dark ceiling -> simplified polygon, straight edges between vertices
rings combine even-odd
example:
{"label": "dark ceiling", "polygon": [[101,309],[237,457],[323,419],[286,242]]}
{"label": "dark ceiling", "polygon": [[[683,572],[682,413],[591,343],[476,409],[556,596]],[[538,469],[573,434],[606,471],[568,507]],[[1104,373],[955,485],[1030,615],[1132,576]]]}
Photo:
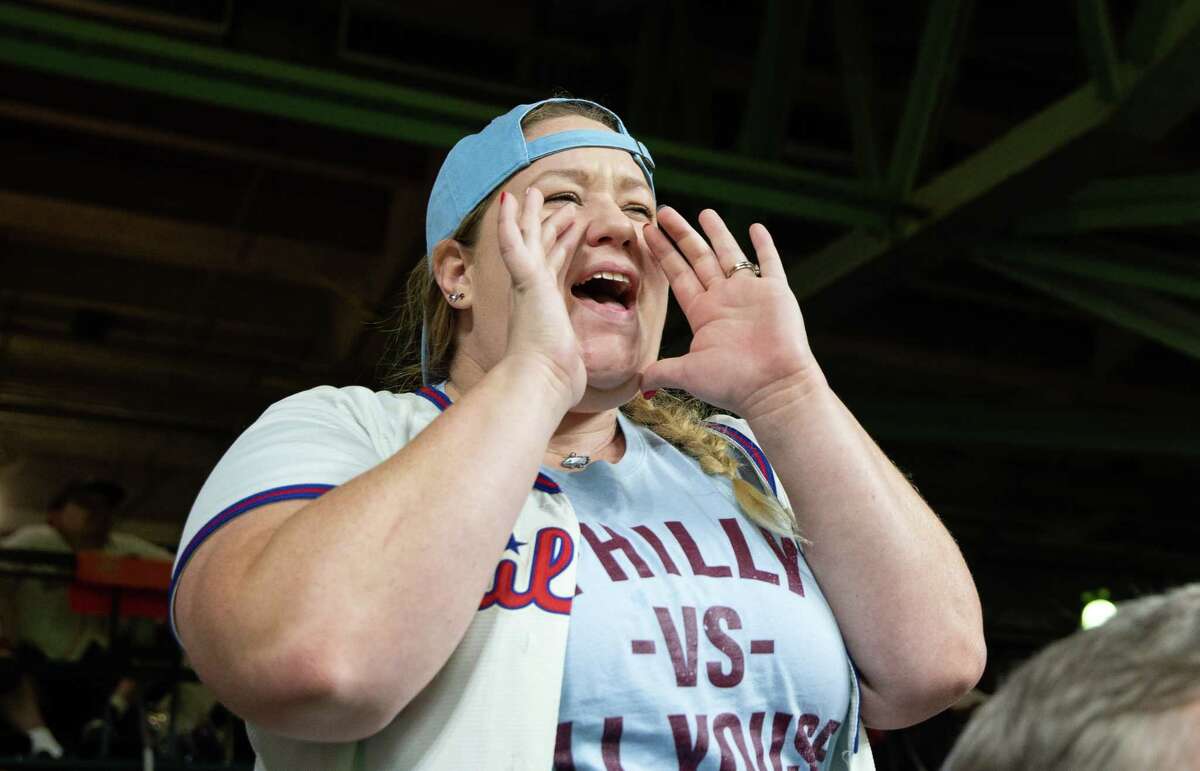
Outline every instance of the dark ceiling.
{"label": "dark ceiling", "polygon": [[[984,599],[992,661],[987,683],[1031,649],[1073,628],[1081,592],[1105,585],[1118,599],[1197,579],[1200,430],[1200,261],[1200,0],[973,3],[969,0],[793,2],[456,2],[435,14],[428,3],[48,0],[0,3],[0,455],[6,524],[35,517],[54,483],[81,473],[114,475],[133,489],[128,523],[169,543],[208,469],[239,430],[277,397],[319,383],[377,385],[385,321],[422,246],[423,207],[432,176],[450,142],[514,103],[565,91],[612,105],[657,156],[661,198],[692,214],[710,204],[739,224],[760,218],[776,233],[805,312],[812,345],[836,389],[942,516],[967,553]],[[688,343],[677,314],[669,323],[668,350]]]}

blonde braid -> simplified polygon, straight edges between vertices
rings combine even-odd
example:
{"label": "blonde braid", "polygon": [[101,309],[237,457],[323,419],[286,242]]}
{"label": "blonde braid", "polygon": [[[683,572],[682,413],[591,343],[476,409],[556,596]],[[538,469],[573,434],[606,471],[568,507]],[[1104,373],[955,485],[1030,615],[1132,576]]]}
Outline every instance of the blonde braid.
{"label": "blonde braid", "polygon": [[754,523],[783,536],[804,539],[799,535],[794,515],[775,496],[764,493],[740,477],[738,461],[729,453],[729,440],[704,427],[702,423],[707,406],[692,397],[681,397],[661,389],[653,399],[647,400],[639,396],[624,405],[621,410],[633,421],[644,426],[686,454],[696,459],[706,474],[725,476],[731,480],[735,498],[742,512]]}

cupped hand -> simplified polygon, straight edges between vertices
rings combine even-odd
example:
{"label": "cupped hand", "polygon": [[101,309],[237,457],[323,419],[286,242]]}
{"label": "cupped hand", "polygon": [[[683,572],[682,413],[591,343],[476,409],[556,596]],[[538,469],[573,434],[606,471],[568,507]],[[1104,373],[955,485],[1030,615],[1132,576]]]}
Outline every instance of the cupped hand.
{"label": "cupped hand", "polygon": [[651,223],[644,228],[648,246],[662,267],[694,335],[689,350],[684,356],[658,360],[643,372],[642,390],[670,387],[681,388],[710,404],[746,416],[783,389],[803,389],[821,376],[810,349],[798,301],[788,285],[780,257],[766,228],[760,224],[751,225],[750,235],[762,277],[747,268],[726,274],[746,257],[721,218],[712,209],[703,210],[698,219],[707,241],[677,211],[665,206],[658,212],[658,228]]}
{"label": "cupped hand", "polygon": [[561,387],[568,408],[578,403],[583,397],[587,384],[587,373],[579,343],[575,335],[561,290],[558,274],[567,258],[576,250],[584,230],[574,217],[575,207],[562,207],[543,220],[543,195],[536,187],[530,187],[519,202],[517,196],[504,192],[500,196],[498,235],[500,256],[509,273],[512,286],[506,357],[514,357],[529,365],[542,366],[556,387]]}

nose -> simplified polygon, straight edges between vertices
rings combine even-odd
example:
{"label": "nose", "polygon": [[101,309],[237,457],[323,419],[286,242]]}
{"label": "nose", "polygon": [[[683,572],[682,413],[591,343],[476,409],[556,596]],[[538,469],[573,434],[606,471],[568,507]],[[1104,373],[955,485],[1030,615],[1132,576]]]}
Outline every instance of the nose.
{"label": "nose", "polygon": [[585,241],[590,247],[606,246],[614,246],[618,248],[626,248],[635,242],[637,237],[634,222],[612,202],[596,203],[585,233]]}

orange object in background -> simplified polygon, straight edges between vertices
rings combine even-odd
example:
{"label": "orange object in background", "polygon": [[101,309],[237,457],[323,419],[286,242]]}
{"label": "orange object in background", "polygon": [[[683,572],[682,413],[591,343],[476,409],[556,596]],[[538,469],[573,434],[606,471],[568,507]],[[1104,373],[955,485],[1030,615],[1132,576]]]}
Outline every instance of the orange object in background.
{"label": "orange object in background", "polygon": [[114,601],[119,598],[118,617],[133,617],[166,620],[168,613],[168,591],[173,563],[167,561],[114,555],[98,551],[82,551],[77,554],[76,574],[68,592],[70,607],[74,612],[86,615],[112,615]]}

